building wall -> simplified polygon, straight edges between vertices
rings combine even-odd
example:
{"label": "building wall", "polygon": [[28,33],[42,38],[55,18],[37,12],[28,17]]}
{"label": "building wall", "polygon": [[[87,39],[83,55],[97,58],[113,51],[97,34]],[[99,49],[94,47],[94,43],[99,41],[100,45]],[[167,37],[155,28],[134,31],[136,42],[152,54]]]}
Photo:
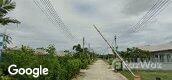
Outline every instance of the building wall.
{"label": "building wall", "polygon": [[165,50],[167,51],[162,51],[152,52],[151,59],[151,61],[156,62],[168,63],[172,63],[172,51],[170,50]]}
{"label": "building wall", "polygon": [[162,51],[152,52],[151,61],[153,62],[157,62],[162,63],[162,67],[161,70],[172,70],[172,50],[166,50]]}
{"label": "building wall", "polygon": [[[145,59],[144,61],[148,62],[146,63],[152,62],[150,63],[161,64],[161,68],[155,69],[148,68],[149,69],[145,68],[147,69],[144,69],[140,67],[136,68],[131,68],[134,69],[149,70],[172,70],[172,50],[163,50],[165,51],[161,51],[151,52],[151,54],[150,59]],[[137,60],[139,62],[131,61],[132,62],[128,61],[133,64],[138,64],[140,61],[139,57]],[[125,66],[124,69],[126,69]]]}

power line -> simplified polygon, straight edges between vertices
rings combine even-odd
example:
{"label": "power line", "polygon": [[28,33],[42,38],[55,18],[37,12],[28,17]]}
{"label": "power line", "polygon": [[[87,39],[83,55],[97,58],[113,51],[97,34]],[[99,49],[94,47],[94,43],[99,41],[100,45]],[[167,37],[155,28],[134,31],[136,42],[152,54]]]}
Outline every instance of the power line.
{"label": "power line", "polygon": [[140,22],[144,20],[149,14],[150,16],[150,14],[157,6],[161,1],[164,1],[162,0],[158,0],[149,10],[138,22],[138,23],[137,23],[132,27],[135,28],[136,28],[137,24],[138,26]]}
{"label": "power line", "polygon": [[[51,17],[53,16],[50,16],[46,10],[45,11],[44,7],[42,7],[40,3],[35,0],[34,1],[34,2],[39,9],[44,13],[51,23],[52,22],[55,26],[56,24],[56,23]],[[67,36],[66,33],[65,36]]]}
{"label": "power line", "polygon": [[143,23],[141,23],[137,26],[135,27],[138,27],[135,32],[142,28],[144,24],[146,24],[150,19],[154,18],[157,13],[169,2],[169,0],[165,0],[167,1],[161,2],[163,3],[159,6],[158,7],[154,12],[147,17],[146,18],[146,19],[141,22]]}
{"label": "power line", "polygon": [[[46,0],[39,0],[45,5],[45,9],[46,7],[48,11],[49,12],[53,19],[57,24],[58,26],[59,24],[59,28],[60,26],[62,30],[63,28],[63,32],[68,35],[67,36],[67,37],[72,38],[69,32],[67,32],[65,27],[60,24],[63,23],[61,19],[58,17],[57,16],[57,15],[54,9],[52,8],[51,7],[53,6],[49,7],[51,6],[47,4],[50,3]],[[52,11],[53,11],[53,12],[52,13]],[[58,20],[57,21],[57,19],[58,19]]]}
{"label": "power line", "polygon": [[[45,4],[47,3],[48,7],[52,10],[50,11],[54,11],[52,12],[55,17],[55,20],[60,23],[60,24],[64,29],[66,31],[71,35],[73,35],[67,30],[70,30],[66,27],[68,26],[65,26],[65,25],[62,21],[60,17],[58,15],[56,11],[49,0],[44,0],[46,1]],[[57,21],[57,19],[58,19],[58,20]]]}
{"label": "power line", "polygon": [[[57,14],[57,13],[50,2],[48,1],[50,0],[40,0],[41,4],[42,2],[42,7],[41,5],[38,1],[34,0],[34,2],[41,10],[47,17],[50,21],[51,22],[56,26],[60,28],[63,33],[65,33],[65,36],[71,39],[72,40],[74,40],[74,38],[72,34],[69,30],[64,24],[60,18]],[[60,26],[57,26],[58,25]]]}
{"label": "power line", "polygon": [[129,33],[137,32],[138,31],[143,28],[143,26],[149,22],[149,20],[151,20],[158,15],[161,11],[165,9],[166,6],[170,0],[158,0],[149,10],[138,22],[139,23],[137,23],[132,27],[134,28],[129,29],[125,35]]}
{"label": "power line", "polygon": [[75,39],[76,39],[76,35],[73,35],[68,27],[69,26],[67,26],[63,23],[61,19],[58,15],[56,11],[53,6],[49,0],[47,0],[47,2],[53,10],[59,20],[60,21],[61,21],[62,26],[67,28],[65,28],[66,30],[69,34],[69,36],[70,34],[72,38]]}
{"label": "power line", "polygon": [[138,23],[135,27],[134,25],[135,28],[135,31],[133,29],[133,32],[135,32],[142,26],[141,24],[145,23],[145,21],[146,21],[150,18],[152,17],[150,17],[152,14],[153,13],[155,13],[155,10],[157,10],[159,7],[160,5],[161,7],[162,2],[163,4],[164,2],[165,1],[161,2],[158,3],[161,4],[156,7],[156,8],[158,8],[153,10],[152,11],[152,13],[151,13],[151,12],[147,12],[151,14],[148,14],[147,16],[147,14],[142,18],[144,19],[139,22]]}

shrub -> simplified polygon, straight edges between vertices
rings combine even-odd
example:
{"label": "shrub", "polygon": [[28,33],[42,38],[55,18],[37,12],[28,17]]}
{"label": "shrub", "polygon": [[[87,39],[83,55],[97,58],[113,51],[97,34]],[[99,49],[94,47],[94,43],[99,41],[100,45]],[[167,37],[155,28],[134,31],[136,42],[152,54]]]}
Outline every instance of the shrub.
{"label": "shrub", "polygon": [[[2,55],[2,59],[0,63],[0,80],[8,79],[27,80],[63,80],[69,80],[73,78],[76,74],[78,74],[81,68],[86,68],[88,64],[92,63],[93,61],[93,59],[89,59],[87,54],[80,54],[81,57],[76,57],[75,54],[77,53],[75,53],[72,55],[59,56],[55,56],[55,49],[53,46],[49,46],[48,49],[44,49],[50,54],[43,55],[33,54],[35,53],[33,49],[29,47],[23,46],[21,48],[17,49],[9,49],[5,51]],[[17,75],[13,76],[9,75],[8,70],[9,65],[12,65],[10,64],[15,64],[18,66],[16,67],[29,68],[36,68],[40,66],[41,65],[44,67],[48,68],[48,75],[41,75],[37,78],[35,78],[31,75]]]}

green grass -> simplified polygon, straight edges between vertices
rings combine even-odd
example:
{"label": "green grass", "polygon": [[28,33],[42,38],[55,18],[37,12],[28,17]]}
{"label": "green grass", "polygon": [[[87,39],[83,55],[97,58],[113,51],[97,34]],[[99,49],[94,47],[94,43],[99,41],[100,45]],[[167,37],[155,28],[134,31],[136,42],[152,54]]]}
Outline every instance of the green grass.
{"label": "green grass", "polygon": [[[172,80],[172,71],[139,71],[139,72],[141,76],[142,80],[156,80],[156,76],[157,77],[161,78],[161,80]],[[122,71],[119,73],[123,74],[127,79],[128,77],[128,80],[133,80],[133,78],[131,74],[127,71]],[[136,71],[133,72],[136,73]]]}

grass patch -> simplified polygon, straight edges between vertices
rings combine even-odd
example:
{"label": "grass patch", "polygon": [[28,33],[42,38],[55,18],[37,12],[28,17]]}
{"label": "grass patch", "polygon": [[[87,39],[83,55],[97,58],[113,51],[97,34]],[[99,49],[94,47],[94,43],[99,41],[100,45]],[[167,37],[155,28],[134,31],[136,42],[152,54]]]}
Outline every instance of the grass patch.
{"label": "grass patch", "polygon": [[[139,71],[139,72],[141,75],[142,80],[156,80],[156,76],[157,77],[161,78],[161,80],[172,80],[172,76],[170,75],[172,75],[172,71]],[[128,80],[133,80],[133,76],[127,71],[120,71],[120,73],[124,75]],[[136,73],[136,71],[133,72]]]}

